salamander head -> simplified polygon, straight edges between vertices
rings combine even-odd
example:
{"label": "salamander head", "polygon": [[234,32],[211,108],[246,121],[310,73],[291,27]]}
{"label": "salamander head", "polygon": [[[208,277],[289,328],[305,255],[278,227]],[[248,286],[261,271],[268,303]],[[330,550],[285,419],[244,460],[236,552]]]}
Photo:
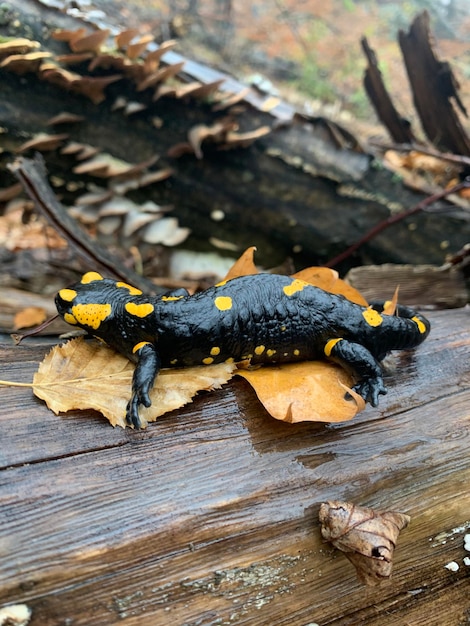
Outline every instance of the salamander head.
{"label": "salamander head", "polygon": [[56,306],[60,316],[69,324],[84,329],[90,334],[105,340],[108,344],[125,354],[132,353],[133,343],[147,338],[147,330],[149,317],[154,311],[154,307],[139,290],[126,283],[104,278],[96,272],[87,272],[79,282],[59,291],[55,299]]}
{"label": "salamander head", "polygon": [[68,323],[83,328],[92,334],[96,334],[102,323],[112,317],[116,306],[116,282],[108,279],[104,279],[101,275],[95,272],[89,272],[82,277],[81,281],[67,288],[60,290],[56,296],[55,301],[57,309],[61,317]]}
{"label": "salamander head", "polygon": [[380,362],[390,350],[398,350],[414,348],[424,341],[430,332],[430,323],[423,315],[408,306],[396,305],[395,315],[385,315],[381,313],[385,303],[374,302],[370,308],[364,310],[362,315],[367,323],[367,340],[363,343]]}

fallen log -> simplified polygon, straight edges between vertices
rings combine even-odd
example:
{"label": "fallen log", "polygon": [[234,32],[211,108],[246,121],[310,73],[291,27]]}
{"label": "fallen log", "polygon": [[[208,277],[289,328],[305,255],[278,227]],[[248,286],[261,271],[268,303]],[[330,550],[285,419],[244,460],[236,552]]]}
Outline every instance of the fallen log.
{"label": "fallen log", "polygon": [[[194,402],[163,417],[143,431],[114,429],[94,412],[84,411],[57,418],[27,389],[0,387],[0,479],[1,515],[0,604],[26,603],[34,613],[30,626],[55,626],[60,623],[144,626],[233,623],[252,626],[302,626],[313,623],[380,625],[387,613],[387,625],[399,626],[407,622],[443,626],[462,624],[468,608],[468,568],[464,564],[464,535],[469,532],[468,486],[470,478],[469,436],[470,379],[468,375],[469,327],[466,309],[428,313],[433,328],[429,339],[415,351],[398,353],[388,360],[386,381],[389,391],[376,410],[369,407],[350,421],[332,425],[283,423],[269,418],[244,380],[233,380],[221,390],[199,396]],[[318,515],[321,502],[341,499],[382,510],[394,509],[411,516],[411,524],[401,534],[395,551],[393,581],[366,590],[358,581],[353,567],[321,538]],[[18,348],[3,341],[0,378],[28,382],[48,347],[30,340]],[[454,561],[456,572],[445,568]]]}
{"label": "fallen log", "polygon": [[[300,116],[286,104],[248,91],[230,77],[182,58],[165,44],[153,77],[143,76],[146,55],[159,52],[158,46],[135,60],[116,47],[110,56],[89,43],[89,25],[76,52],[70,51],[70,44],[51,38],[55,29],[83,29],[83,21],[27,0],[10,0],[0,35],[30,38],[39,57],[33,55],[28,66],[4,52],[0,76],[2,99],[0,106],[3,126],[1,164],[6,165],[18,150],[27,155],[39,147],[28,140],[47,130],[62,111],[73,115],[58,125],[58,144],[43,153],[57,194],[98,232],[106,230],[100,223],[100,204],[84,208],[80,200],[94,183],[113,203],[124,197],[139,207],[150,200],[158,207],[171,207],[180,235],[191,232],[180,245],[199,250],[224,249],[235,256],[249,245],[258,246],[260,264],[274,266],[290,256],[298,267],[322,263],[343,250],[392,213],[412,206],[424,196],[406,188],[362,149],[352,135],[330,120]],[[443,247],[455,251],[468,241],[470,227],[464,214],[451,215],[420,213],[408,223],[397,224],[363,246],[344,266],[370,262],[442,263]],[[128,237],[122,224],[111,236],[102,232],[101,239],[107,244],[142,247],[144,259],[155,252],[155,243],[146,254],[144,229],[137,229]],[[104,154],[128,163],[128,168],[107,175],[98,157]],[[69,146],[79,143],[88,157],[81,161]],[[6,188],[15,181],[2,170],[0,184]],[[120,33],[109,17],[109,27]],[[139,175],[136,165],[143,164]]]}

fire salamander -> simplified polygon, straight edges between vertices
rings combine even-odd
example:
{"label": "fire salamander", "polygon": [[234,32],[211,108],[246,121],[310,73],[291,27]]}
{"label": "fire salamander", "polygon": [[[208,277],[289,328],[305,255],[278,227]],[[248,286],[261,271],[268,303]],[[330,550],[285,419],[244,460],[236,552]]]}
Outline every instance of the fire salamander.
{"label": "fire salamander", "polygon": [[365,400],[377,407],[379,394],[386,394],[379,363],[390,350],[412,348],[421,343],[429,333],[430,325],[427,319],[410,308],[398,306],[398,316],[381,315],[382,305],[375,304],[368,308],[353,303],[341,296],[331,294],[298,279],[280,275],[260,274],[240,277],[221,282],[203,292],[191,296],[184,290],[157,297],[148,296],[128,284],[104,278],[96,272],[87,272],[78,283],[59,291],[55,299],[58,312],[66,322],[84,329],[136,363],[132,384],[132,394],[126,410],[126,421],[136,427],[140,426],[139,405],[150,406],[149,392],[161,367],[178,367],[248,360],[253,364],[275,364],[316,359],[324,357],[340,364],[353,373],[357,381],[355,389]]}

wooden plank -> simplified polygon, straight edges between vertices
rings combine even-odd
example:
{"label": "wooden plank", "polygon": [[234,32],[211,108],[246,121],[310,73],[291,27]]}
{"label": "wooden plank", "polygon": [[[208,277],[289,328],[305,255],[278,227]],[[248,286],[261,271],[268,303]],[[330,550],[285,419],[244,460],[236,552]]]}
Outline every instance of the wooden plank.
{"label": "wooden plank", "polygon": [[[432,334],[417,351],[398,353],[387,360],[386,384],[390,390],[378,409],[368,408],[350,423],[290,425],[276,422],[262,410],[247,383],[235,379],[221,391],[199,396],[192,404],[163,418],[143,432],[113,429],[94,413],[78,412],[66,418],[55,417],[26,389],[0,389],[0,423],[3,437],[0,452],[0,603],[27,602],[33,609],[32,625],[87,624],[163,625],[229,624],[299,626],[310,624],[385,624],[424,623],[442,626],[463,623],[468,605],[468,569],[463,564],[463,535],[470,530],[470,461],[468,454],[470,431],[469,313],[465,309],[431,313]],[[365,588],[357,582],[352,565],[321,539],[317,516],[320,502],[330,499],[345,499],[367,506],[400,510],[413,516],[411,524],[400,536],[392,581],[378,588]],[[47,347],[4,346],[0,377],[28,381]],[[443,567],[453,559],[461,565],[455,574]]]}

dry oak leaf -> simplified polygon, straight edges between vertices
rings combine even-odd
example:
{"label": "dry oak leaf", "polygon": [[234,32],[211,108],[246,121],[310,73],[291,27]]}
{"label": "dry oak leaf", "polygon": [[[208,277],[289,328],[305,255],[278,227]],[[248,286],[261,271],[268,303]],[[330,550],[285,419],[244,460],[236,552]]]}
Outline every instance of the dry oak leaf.
{"label": "dry oak leaf", "polygon": [[358,506],[348,502],[334,501],[330,501],[321,504],[319,515],[322,536],[335,547],[345,553],[356,569],[358,579],[364,584],[371,586],[379,585],[383,580],[390,578],[392,570],[392,559],[399,532],[408,525],[411,519],[407,514],[391,511],[375,511],[374,509]]}
{"label": "dry oak leaf", "polygon": [[[54,347],[41,363],[33,379],[33,390],[36,396],[44,400],[49,408],[56,414],[76,409],[94,409],[103,414],[113,426],[126,427],[125,417],[126,406],[131,394],[131,387],[134,365],[125,357],[96,341],[86,341],[81,337],[69,341],[63,345]],[[161,371],[150,394],[152,404],[150,408],[141,407],[139,412],[143,427],[165,413],[185,405],[201,390],[211,390],[219,388],[232,377],[235,365],[223,363],[218,365],[196,367],[181,369],[165,369]]]}

